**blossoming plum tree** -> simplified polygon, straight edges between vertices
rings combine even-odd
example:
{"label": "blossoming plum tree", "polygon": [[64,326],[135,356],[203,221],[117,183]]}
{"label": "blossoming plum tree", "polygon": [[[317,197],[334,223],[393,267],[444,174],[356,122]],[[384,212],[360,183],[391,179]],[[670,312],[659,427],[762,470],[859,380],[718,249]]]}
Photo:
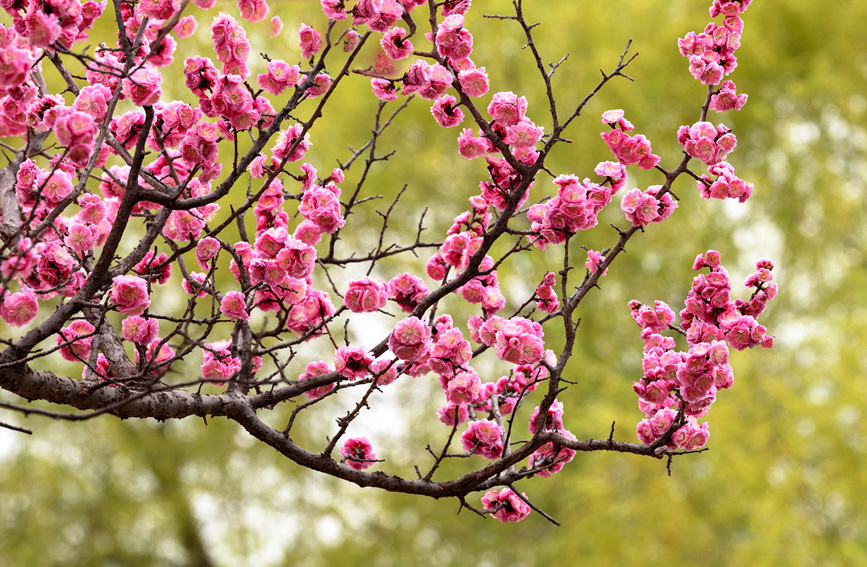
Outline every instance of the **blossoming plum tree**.
{"label": "blossoming plum tree", "polygon": [[[734,383],[728,349],[770,348],[774,340],[756,320],[776,293],[771,259],[759,259],[744,285],[754,290],[748,299],[732,298],[730,278],[717,251],[702,252],[693,267],[697,272],[677,325],[675,312],[663,302],[629,304],[644,341],[643,375],[632,384],[644,416],[637,425],[638,442],[578,438],[564,427],[564,370],[573,353],[579,306],[637,234],[675,215],[679,203],[671,187],[682,175],[693,180],[703,198],[748,200],[753,188],[725,160],[737,146],[734,132],[708,115],[740,109],[747,100],[731,80],[748,0],[714,0],[704,32],[688,34],[677,42],[694,78],[708,87],[697,121],[676,131],[684,152],[667,166],[619,109],[603,112],[601,137],[613,159],[593,166],[594,179],[550,172],[545,160],[594,97],[633,62],[627,50],[578,105],[566,109],[558,102],[550,80],[562,62],[545,67],[519,0],[508,15],[489,16],[519,26],[539,73],[549,108],[532,110],[516,92],[488,92],[496,82],[473,56],[473,33],[464,26],[470,0],[321,0],[322,20],[296,31],[302,60],[291,63],[266,52],[257,60],[242,24],[224,12],[213,17],[210,28],[215,58],[194,55],[184,60],[184,84],[199,104],[163,100],[162,84],[177,47],[197,26],[186,1],[24,0],[2,4],[13,25],[0,28],[0,130],[8,162],[0,174],[0,316],[5,324],[0,355],[0,387],[20,397],[75,408],[76,413],[1,401],[4,410],[78,421],[106,413],[122,418],[227,417],[296,464],[361,485],[437,498],[456,497],[462,506],[504,522],[521,520],[537,507],[515,485],[524,478],[552,476],[581,451],[617,451],[662,458],[702,450],[708,439],[707,414],[719,391]],[[407,244],[384,242],[397,201],[380,214],[384,220],[376,249],[344,256],[334,244],[353,240],[351,213],[370,201],[364,182],[370,169],[383,160],[376,143],[414,95],[428,102],[435,122],[443,128],[460,127],[452,159],[476,160],[484,178],[445,234],[432,241]],[[417,452],[416,478],[406,479],[389,470],[388,450],[356,435],[359,417],[396,381],[430,380],[435,375],[442,390],[443,443]],[[363,84],[379,99],[370,142],[323,176],[306,158],[323,114],[341,110],[328,104],[334,91]],[[560,252],[562,267],[545,275],[528,297],[506,297],[498,279],[499,266],[540,250]],[[297,417],[340,393],[344,409],[328,436],[307,447],[292,438]],[[575,255],[584,233],[623,188],[620,207],[626,219],[608,248]],[[349,327],[377,312],[393,315],[391,329],[375,342],[351,344]],[[89,30],[108,8],[118,26],[116,45],[84,50]],[[659,174],[660,185],[626,189],[630,165]],[[264,0],[238,0],[241,18],[259,23],[270,11]],[[366,274],[344,285],[332,274],[349,264],[368,266]],[[473,363],[483,357],[500,359],[502,377],[480,375]],[[382,259],[401,256],[416,272],[385,274]],[[442,462],[465,457],[466,471],[456,478],[442,478]],[[64,92],[49,93],[43,68],[52,67],[64,81]],[[361,51],[378,43],[376,64],[368,69],[356,63]],[[286,408],[283,428],[267,424],[262,414]],[[57,374],[58,357],[78,367],[81,377]],[[172,311],[161,298],[185,296],[187,307]],[[562,334],[561,352],[546,347],[545,335]],[[450,295],[461,297],[462,307],[446,313]],[[269,22],[273,38],[283,26],[276,16]],[[202,11],[213,8],[214,0],[193,0]],[[508,243],[507,252],[492,254],[495,243]],[[478,509],[466,497],[484,492]],[[362,167],[351,189],[345,176]]]}

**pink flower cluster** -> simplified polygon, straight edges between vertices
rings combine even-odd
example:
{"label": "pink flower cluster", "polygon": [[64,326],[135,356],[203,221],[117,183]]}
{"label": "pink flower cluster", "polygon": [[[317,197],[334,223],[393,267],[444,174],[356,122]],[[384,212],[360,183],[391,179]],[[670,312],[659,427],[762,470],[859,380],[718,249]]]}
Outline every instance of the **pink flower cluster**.
{"label": "pink flower cluster", "polygon": [[534,163],[538,156],[535,146],[544,133],[543,128],[537,126],[526,116],[527,102],[525,97],[519,97],[511,92],[500,92],[494,94],[493,98],[487,109],[494,121],[493,129],[510,148],[513,154],[521,163],[528,164]]}
{"label": "pink flower cluster", "polygon": [[398,322],[389,337],[388,345],[390,350],[400,359],[406,361],[416,361],[426,354],[431,346],[431,332],[429,327],[416,317],[408,317]]}
{"label": "pink flower cluster", "polygon": [[267,72],[257,75],[257,79],[261,88],[272,95],[279,95],[285,90],[290,87],[294,87],[298,82],[300,74],[300,67],[297,65],[290,65],[282,60],[270,60],[267,66]]}
{"label": "pink flower cluster", "polygon": [[701,33],[689,32],[685,37],[678,40],[680,54],[688,58],[690,73],[703,84],[716,85],[738,65],[735,52],[739,47],[744,24],[739,15],[749,6],[751,0],[715,1],[710,10],[711,17],[723,15],[723,24],[709,23]]}
{"label": "pink flower cluster", "polygon": [[490,460],[495,460],[500,458],[503,454],[503,449],[502,430],[496,422],[488,419],[483,419],[470,422],[467,429],[462,435],[461,440],[463,449],[475,455],[479,455]]}
{"label": "pink flower cluster", "polygon": [[152,318],[145,318],[135,315],[124,318],[122,325],[122,335],[124,339],[141,345],[148,345],[155,341],[159,335],[159,324],[157,320]]}
{"label": "pink flower cluster", "polygon": [[[68,2],[60,0],[53,0],[46,2],[26,0],[18,2],[3,2],[3,7],[7,14],[12,17],[15,30],[35,48],[46,48],[58,41],[66,50],[78,42],[85,41],[89,36],[88,31],[102,14],[106,6],[106,1]],[[17,56],[18,49],[14,49],[12,53],[6,51],[6,46],[1,46],[0,53],[7,54],[12,58]],[[28,61],[26,51],[20,49],[25,53],[21,60]],[[0,82],[5,87],[7,82]],[[31,62],[26,62],[28,68]]]}
{"label": "pink flower cluster", "polygon": [[622,165],[632,165],[637,164],[639,168],[649,170],[658,164],[660,157],[652,153],[650,143],[642,134],[631,136],[626,133],[634,129],[633,125],[626,119],[622,109],[615,109],[604,112],[602,116],[602,122],[611,125],[611,130],[601,133],[602,138]]}
{"label": "pink flower cluster", "polygon": [[211,26],[211,34],[218,60],[223,64],[222,72],[226,75],[239,75],[243,80],[250,74],[247,65],[247,57],[250,51],[250,44],[247,38],[245,29],[230,15],[221,12],[214,19]]}
{"label": "pink flower cluster", "polygon": [[321,34],[310,26],[302,23],[298,32],[299,41],[302,51],[302,59],[310,59],[314,54],[319,52],[322,48],[322,39]]}
{"label": "pink flower cluster", "polygon": [[136,276],[114,276],[109,299],[117,308],[119,312],[129,315],[140,315],[150,306],[150,301],[148,289],[146,281]]}
{"label": "pink flower cluster", "polygon": [[336,352],[334,358],[335,370],[337,373],[350,380],[356,380],[366,378],[370,373],[373,362],[373,358],[363,347],[339,347]]}
{"label": "pink flower cluster", "polygon": [[536,308],[552,315],[560,307],[560,303],[556,293],[553,288],[556,282],[556,275],[552,272],[547,272],[543,279],[542,283],[537,287],[536,292],[537,301]]}
{"label": "pink flower cluster", "polygon": [[459,372],[469,370],[468,363],[472,355],[472,350],[468,341],[464,338],[460,329],[452,326],[450,319],[445,325],[440,325],[437,331],[435,340],[428,354],[427,363],[431,370],[438,374],[444,390],[447,389],[448,380],[452,378]]}
{"label": "pink flower cluster", "polygon": [[344,297],[344,303],[349,310],[355,313],[368,312],[373,312],[385,306],[388,298],[388,293],[386,284],[368,276],[365,276],[359,279],[351,281],[348,285],[347,291]]}
{"label": "pink flower cluster", "polygon": [[621,176],[612,181],[609,186],[591,182],[588,178],[581,182],[575,175],[561,175],[553,180],[558,187],[558,195],[544,203],[532,205],[527,214],[533,232],[539,234],[532,241],[536,247],[544,250],[548,244],[558,244],[564,242],[579,231],[584,231],[596,226],[598,213],[610,203],[613,196],[625,180],[625,170]]}
{"label": "pink flower cluster", "polygon": [[389,298],[397,303],[404,312],[412,312],[421,300],[427,296],[429,290],[421,278],[406,272],[393,277],[387,284]]}
{"label": "pink flower cluster", "polygon": [[701,197],[707,199],[712,198],[723,199],[728,198],[737,199],[742,203],[749,199],[753,190],[753,184],[745,181],[737,177],[733,167],[724,160],[709,167],[710,176],[703,174],[697,182]]}
{"label": "pink flower cluster", "polygon": [[363,470],[368,468],[375,462],[376,458],[369,440],[365,437],[347,438],[340,451],[340,455],[344,458],[342,460],[346,465],[355,470]]}
{"label": "pink flower cluster", "polygon": [[[309,379],[332,372],[332,370],[325,361],[315,361],[306,365],[305,372],[299,376],[299,381],[301,381]],[[336,382],[332,382],[307,390],[303,393],[310,399],[316,399],[325,395],[336,387]]]}
{"label": "pink flower cluster", "polygon": [[756,271],[747,278],[746,285],[756,288],[748,301],[731,299],[730,292],[731,286],[728,273],[720,263],[719,252],[709,251],[704,255],[698,256],[692,269],[710,268],[710,273],[697,276],[687,297],[684,309],[680,314],[690,344],[695,344],[713,339],[726,340],[731,347],[740,350],[760,345],[764,348],[770,348],[774,341],[773,337],[766,334],[766,328],[758,324],[755,318],[764,311],[767,302],[776,296],[777,284],[771,283],[773,263],[767,259],[760,259],[756,264]]}
{"label": "pink flower cluster", "polygon": [[67,157],[75,167],[84,167],[94,147],[96,138],[96,125],[92,115],[69,108],[59,109],[53,126],[55,135],[59,143],[69,148]]}
{"label": "pink flower cluster", "polygon": [[744,105],[748,98],[748,94],[737,94],[736,90],[736,86],[733,81],[727,80],[722,83],[721,88],[711,97],[709,109],[720,112],[732,110],[740,110]]}
{"label": "pink flower cluster", "polygon": [[464,27],[464,16],[461,14],[450,14],[443,19],[440,23],[435,38],[435,42],[438,54],[442,57],[448,59],[454,67],[461,67],[461,61],[467,59],[471,55],[473,46],[473,37],[469,31]]}
{"label": "pink flower cluster", "polygon": [[[549,442],[538,449],[530,456],[528,464],[530,468],[539,469],[538,476],[546,478],[558,472],[575,457],[576,451],[553,442]],[[576,440],[576,436],[567,430],[563,429],[557,432],[568,440]]]}
{"label": "pink flower cluster", "polygon": [[409,57],[413,50],[413,44],[406,37],[406,29],[395,27],[389,30],[385,33],[380,41],[381,46],[388,57],[393,60],[401,60]]}
{"label": "pink flower cluster", "polygon": [[482,499],[482,503],[485,510],[502,523],[513,522],[518,522],[526,518],[529,514],[531,510],[530,505],[510,488],[505,488],[499,492],[493,490],[486,492]]}
{"label": "pink flower cluster", "polygon": [[[754,319],[765,309],[766,303],[776,295],[776,284],[771,283],[772,261],[761,258],[756,265],[756,271],[747,278],[745,285],[756,289],[748,301],[731,299],[729,275],[720,262],[719,252],[711,251],[697,257],[693,269],[710,268],[710,273],[696,277],[685,303],[686,307],[680,314],[689,347],[687,353],[676,351],[674,339],[659,334],[674,322],[674,313],[666,303],[657,300],[652,308],[635,301],[630,302],[633,317],[641,328],[644,341],[643,377],[632,385],[639,398],[639,407],[647,417],[638,424],[637,433],[642,443],[652,443],[676,427],[666,445],[670,449],[697,449],[705,444],[709,435],[706,423],[699,425],[696,421],[707,413],[719,390],[730,388],[733,382],[733,375],[729,360],[729,348],[742,349],[760,344],[769,349],[774,341]],[[681,411],[685,419],[679,422]]]}
{"label": "pink flower cluster", "polygon": [[[353,16],[353,26],[367,25],[373,32],[384,32],[396,22],[402,16],[404,7],[398,0],[359,0],[353,9],[349,13]],[[331,16],[339,11],[332,0],[321,1],[324,9],[327,2],[329,6],[325,14]],[[337,6],[342,6],[343,2],[338,2]]]}
{"label": "pink flower cluster", "polygon": [[678,141],[683,145],[686,152],[690,156],[701,160],[708,165],[714,165],[725,159],[728,154],[736,147],[737,141],[730,129],[723,124],[716,126],[709,122],[702,121],[694,124],[690,127],[682,125],[678,130]]}
{"label": "pink flower cluster", "polygon": [[[232,343],[229,339],[213,343],[205,344],[203,350],[203,363],[201,367],[202,378],[218,386],[222,386],[241,369],[242,364],[240,359],[232,355]],[[255,355],[252,359],[252,366],[251,370],[254,374],[262,366],[262,358]]]}
{"label": "pink flower cluster", "polygon": [[445,92],[452,83],[452,75],[450,71],[438,63],[430,64],[420,58],[411,65],[402,79],[403,85],[401,94],[408,95],[416,92],[423,98],[427,100],[434,100]]}
{"label": "pink flower cluster", "polygon": [[[606,257],[601,254],[601,252],[593,250],[588,250],[587,259],[585,262],[585,266],[590,274],[594,274],[598,271],[600,267],[605,261]],[[602,273],[603,276],[607,275],[607,267]]]}
{"label": "pink flower cluster", "polygon": [[661,222],[669,217],[677,207],[678,203],[668,192],[659,197],[657,197],[663,186],[656,185],[650,187],[643,192],[637,188],[632,189],[625,194],[621,202],[621,208],[627,219],[635,226],[645,226],[653,222]]}

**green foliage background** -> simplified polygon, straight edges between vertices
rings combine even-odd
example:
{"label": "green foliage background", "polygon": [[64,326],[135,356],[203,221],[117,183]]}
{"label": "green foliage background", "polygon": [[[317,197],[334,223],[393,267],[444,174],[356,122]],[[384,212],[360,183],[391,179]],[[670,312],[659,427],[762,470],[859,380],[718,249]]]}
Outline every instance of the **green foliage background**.
{"label": "green foliage background", "polygon": [[[50,423],[38,418],[14,421],[35,431],[32,439],[0,429],[0,563],[15,566],[111,565],[549,565],[863,565],[867,560],[865,421],[867,354],[865,342],[865,214],[867,77],[867,4],[853,0],[830,3],[758,1],[749,7],[735,82],[751,97],[743,111],[717,118],[734,128],[740,143],[730,158],[741,177],[755,183],[754,197],[744,206],[702,201],[690,182],[674,186],[682,203],[672,219],[635,239],[597,292],[582,305],[579,347],[570,371],[576,383],[564,396],[568,428],[580,437],[606,437],[614,421],[616,438],[632,441],[639,414],[630,385],[640,371],[641,343],[625,303],[632,298],[680,305],[691,281],[692,258],[709,248],[719,249],[736,282],[746,274],[757,256],[773,256],[781,292],[763,321],[778,340],[773,350],[734,354],[735,388],[720,395],[710,414],[710,451],[675,460],[669,477],[664,462],[613,454],[581,454],[555,478],[526,481],[520,488],[563,525],[558,529],[536,514],[516,526],[457,512],[457,503],[364,491],[297,469],[226,422],[131,423],[105,418],[85,423]],[[594,100],[569,134],[574,143],[554,154],[551,171],[592,177],[592,166],[609,155],[598,137],[600,112],[621,107],[669,167],[679,158],[675,128],[696,121],[705,89],[691,78],[674,40],[708,22],[705,2],[579,2],[526,2],[539,49],[549,62],[571,54],[554,75],[562,113],[597,83],[600,68],[611,69],[630,38],[639,56],[627,71],[636,81],[616,81]],[[421,208],[427,206],[431,239],[461,211],[483,172],[477,162],[455,161],[455,131],[437,129],[423,101],[415,102],[386,140],[398,152],[371,181],[386,196],[408,184],[402,203],[410,235]],[[536,74],[514,23],[481,20],[482,13],[508,13],[509,2],[476,0],[467,23],[477,42],[473,59],[493,76],[492,91],[511,90],[529,98],[529,116],[541,122],[546,107]],[[364,143],[374,102],[363,79],[355,77],[358,89],[335,102],[331,121],[314,132],[311,160],[322,172],[334,166],[335,150]],[[429,416],[440,397],[420,382],[370,422],[383,439],[423,445],[446,435]],[[275,7],[288,26],[277,40],[267,40],[266,27],[249,26],[255,53],[268,47],[290,61],[297,56],[293,33],[300,22],[317,23],[318,2],[286,2]],[[537,254],[533,264],[508,264],[499,272],[502,281],[518,278],[517,290],[535,287],[543,272],[562,261],[562,256]],[[422,413],[407,432],[388,434],[392,419],[412,410]],[[599,227],[580,243],[598,249],[613,242],[614,232]],[[208,17],[200,18],[199,51],[208,51]],[[639,186],[662,182],[657,176],[631,174]],[[614,205],[607,221],[621,220]]]}

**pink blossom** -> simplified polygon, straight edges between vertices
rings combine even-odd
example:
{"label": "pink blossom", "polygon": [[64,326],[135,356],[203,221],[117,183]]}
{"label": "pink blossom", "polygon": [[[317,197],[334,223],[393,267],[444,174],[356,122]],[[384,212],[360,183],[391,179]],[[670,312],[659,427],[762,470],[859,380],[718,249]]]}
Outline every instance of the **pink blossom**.
{"label": "pink blossom", "polygon": [[323,11],[328,18],[332,20],[341,20],[347,18],[347,14],[343,8],[344,0],[320,0]]}
{"label": "pink blossom", "polygon": [[74,222],[69,225],[67,236],[63,239],[65,244],[80,254],[82,254],[93,249],[98,233],[97,227],[89,226],[78,222]]}
{"label": "pink blossom", "polygon": [[371,366],[371,372],[374,376],[375,383],[379,386],[384,386],[392,383],[398,378],[398,371],[396,361],[393,359],[377,359]]}
{"label": "pink blossom", "polygon": [[183,16],[178,22],[175,28],[175,30],[179,38],[187,38],[192,36],[197,27],[198,23],[194,16]]}
{"label": "pink blossom", "polygon": [[265,0],[238,0],[238,7],[242,17],[252,22],[258,22],[263,20],[269,11],[269,7]]}
{"label": "pink blossom", "polygon": [[483,457],[490,460],[495,460],[500,458],[503,452],[502,437],[502,430],[496,422],[486,419],[470,422],[467,430],[462,435],[461,440],[464,450]]}
{"label": "pink blossom", "polygon": [[621,204],[621,209],[625,214],[627,219],[635,226],[645,226],[655,221],[659,218],[659,203],[653,196],[646,193],[637,188],[634,188],[626,193],[623,198]]}
{"label": "pink blossom", "polygon": [[446,389],[446,395],[449,402],[456,405],[476,403],[480,398],[481,382],[475,370],[471,370],[458,373],[452,378],[448,382]]}
{"label": "pink blossom", "polygon": [[42,190],[42,197],[46,200],[48,207],[55,207],[72,192],[73,188],[71,175],[64,171],[57,169],[52,172],[46,171],[39,172],[36,182],[37,186],[41,186]]}
{"label": "pink blossom", "polygon": [[112,303],[117,306],[119,312],[129,315],[140,315],[150,305],[150,301],[147,288],[147,282],[143,279],[136,276],[127,276],[124,275],[113,277],[113,284],[111,289],[109,298]]}
{"label": "pink blossom", "polygon": [[[328,364],[322,361],[317,361],[307,364],[304,373],[299,376],[299,380],[301,381],[332,372]],[[305,390],[305,395],[312,400],[323,396],[335,388],[336,384],[333,382],[309,390]]]}
{"label": "pink blossom", "polygon": [[485,510],[502,523],[521,521],[527,517],[531,510],[530,506],[519,496],[509,488],[505,488],[499,493],[495,490],[488,491],[482,498],[482,503]]}
{"label": "pink blossom", "polygon": [[298,31],[299,42],[302,50],[302,58],[308,59],[314,54],[319,52],[322,47],[322,39],[321,34],[310,26],[302,23]]}
{"label": "pink blossom", "polygon": [[96,123],[100,123],[104,120],[107,108],[107,102],[111,99],[112,91],[102,84],[84,86],[72,106],[75,110],[84,112],[91,115]]}
{"label": "pink blossom", "polygon": [[161,91],[162,75],[158,70],[151,66],[146,65],[137,69],[130,77],[123,79],[122,94],[126,97],[130,98],[135,105],[140,106],[148,106],[156,104],[161,95]]}
{"label": "pink blossom", "polygon": [[543,134],[543,129],[537,126],[530,120],[524,117],[517,123],[507,128],[507,132],[504,141],[511,146],[515,148],[525,148],[533,146],[540,140]]}
{"label": "pink blossom", "polygon": [[461,156],[467,159],[473,159],[477,157],[483,156],[488,152],[493,150],[493,146],[487,138],[479,137],[473,137],[472,133],[472,129],[466,128],[462,132],[458,139],[459,147],[459,152]]}
{"label": "pink blossom", "polygon": [[749,96],[745,94],[737,94],[736,90],[736,86],[734,82],[728,80],[723,82],[719,91],[711,97],[710,109],[721,112],[731,110],[739,110],[744,106]]}
{"label": "pink blossom", "polygon": [[355,470],[362,470],[371,466],[376,459],[376,457],[372,450],[372,446],[366,437],[347,438],[341,449],[340,453],[343,458],[342,460],[346,465]]}
{"label": "pink blossom", "polygon": [[708,165],[711,166],[725,159],[728,154],[735,148],[737,142],[735,137],[725,125],[721,124],[716,127],[708,122],[697,122],[690,127],[681,126],[678,131],[678,140],[684,147],[687,154],[703,161]]}
{"label": "pink blossom", "polygon": [[464,116],[462,110],[454,106],[457,101],[452,95],[445,94],[435,101],[431,108],[431,112],[439,125],[443,127],[452,127],[458,125],[462,121]]}
{"label": "pink blossom", "polygon": [[438,54],[442,57],[455,61],[461,60],[469,57],[472,52],[473,42],[473,38],[471,34],[464,26],[464,15],[452,13],[444,18],[437,30],[435,38]]}
{"label": "pink blossom", "polygon": [[632,310],[632,317],[641,328],[648,329],[653,333],[659,333],[666,328],[674,321],[675,315],[673,310],[664,302],[657,300],[652,307],[635,302],[630,302],[630,306]]}
{"label": "pink blossom", "polygon": [[697,182],[701,197],[706,199],[713,198],[723,199],[728,198],[738,199],[742,204],[752,195],[753,185],[738,178],[735,174],[734,168],[724,160],[708,167],[709,173],[715,177],[704,175]]}
{"label": "pink blossom", "polygon": [[26,81],[33,61],[33,57],[29,49],[20,49],[10,45],[0,49],[0,83],[5,87],[10,87],[20,85]]}
{"label": "pink blossom", "polygon": [[350,282],[346,293],[344,297],[344,303],[349,310],[355,313],[368,312],[372,312],[384,307],[388,298],[387,288],[386,284],[368,276],[365,276],[361,278]]}
{"label": "pink blossom", "polygon": [[[93,336],[87,336],[94,332],[95,327],[86,320],[74,320],[68,327],[64,327],[59,331],[56,341],[58,346],[67,342],[71,343],[60,348],[61,355],[65,360],[73,362],[79,362],[88,360],[91,353]],[[86,338],[77,338],[84,336]]]}
{"label": "pink blossom", "polygon": [[250,51],[250,45],[244,29],[233,17],[221,12],[214,20],[211,26],[211,33],[218,59],[224,65],[222,70],[225,75],[235,74],[245,78],[250,74],[246,64],[247,57]]}
{"label": "pink blossom", "polygon": [[634,129],[632,123],[625,119],[625,112],[621,109],[614,109],[603,112],[602,117],[602,122],[613,126],[619,128],[623,131],[630,131]]}
{"label": "pink blossom", "polygon": [[[326,292],[312,289],[308,285],[303,291],[301,298],[293,302],[286,324],[288,328],[298,333],[309,333],[313,328],[322,324],[323,320],[334,314],[335,310],[329,296]],[[299,287],[303,282],[296,279],[293,287]]]}
{"label": "pink blossom", "polygon": [[284,25],[280,17],[278,16],[273,16],[270,21],[271,26],[270,27],[270,32],[269,37],[273,38],[277,36],[281,32]]}
{"label": "pink blossom", "polygon": [[156,319],[148,318],[143,318],[137,315],[133,315],[125,318],[122,323],[122,334],[125,340],[139,344],[147,345],[156,340],[159,334],[159,324]]}
{"label": "pink blossom", "polygon": [[303,279],[311,275],[316,262],[316,248],[299,240],[293,236],[288,235],[282,248],[277,254],[277,264],[286,271],[286,274],[291,278]]}
{"label": "pink blossom", "polygon": [[236,291],[227,291],[220,303],[220,312],[231,321],[245,321],[249,320],[249,314],[246,307],[246,298],[242,292]]}
{"label": "pink blossom", "polygon": [[343,51],[346,53],[352,52],[357,46],[360,41],[360,37],[357,31],[353,29],[350,29],[345,32],[343,43]]}
{"label": "pink blossom", "polygon": [[399,359],[407,361],[413,361],[417,360],[427,353],[430,346],[431,332],[429,327],[416,317],[408,317],[398,322],[389,337],[389,348]]}
{"label": "pink blossom", "polygon": [[272,151],[273,156],[279,160],[281,160],[287,157],[289,162],[300,161],[310,146],[309,137],[309,133],[305,133],[304,138],[299,138],[303,129],[302,124],[296,124],[283,131],[278,134],[276,144]]}
{"label": "pink blossom", "polygon": [[446,425],[453,426],[464,423],[468,418],[468,410],[466,405],[456,405],[450,402],[444,407],[438,408],[437,412],[439,420]]}
{"label": "pink blossom", "polygon": [[315,98],[327,92],[331,84],[331,77],[324,73],[320,73],[314,77],[313,85],[307,89],[306,93],[308,97]]}
{"label": "pink blossom", "polygon": [[[555,399],[551,406],[549,407],[542,430],[545,431],[559,431],[563,429],[563,423],[562,419],[564,408],[562,403]],[[530,433],[535,434],[539,425],[538,421],[540,416],[540,408],[538,405],[533,411],[530,416],[528,429]]]}
{"label": "pink blossom", "polygon": [[459,82],[464,93],[472,97],[479,97],[485,95],[489,88],[489,81],[488,76],[484,67],[481,67],[464,70],[459,72],[458,77]]}
{"label": "pink blossom", "polygon": [[231,356],[231,342],[226,340],[208,344],[203,349],[203,363],[201,366],[201,371],[203,379],[218,386],[224,385],[233,375],[241,370],[241,362],[238,358]]}
{"label": "pink blossom", "polygon": [[388,283],[388,291],[390,298],[396,302],[405,312],[411,312],[422,299],[428,295],[428,288],[420,278],[409,273],[403,273],[391,279]]}
{"label": "pink blossom", "polygon": [[259,117],[253,108],[253,97],[243,84],[243,78],[239,75],[231,74],[223,77],[216,82],[211,100],[211,104],[215,113],[224,118],[228,119],[233,128],[243,130],[251,127],[255,124]]}
{"label": "pink blossom", "polygon": [[556,275],[552,272],[547,272],[541,284],[537,287],[536,292],[537,301],[536,308],[551,314],[552,314],[559,308],[560,303],[556,293],[553,289],[553,286],[556,282]]}
{"label": "pink blossom", "polygon": [[7,278],[25,277],[30,276],[38,261],[37,255],[31,239],[27,238],[22,238],[18,243],[16,247],[17,251],[12,250],[0,264],[0,273]]}
{"label": "pink blossom", "polygon": [[[590,274],[595,274],[598,270],[601,265],[606,260],[606,256],[602,256],[600,252],[592,250],[588,250],[588,254],[585,266]],[[602,276],[607,275],[607,268],[602,272]]]}
{"label": "pink blossom", "polygon": [[435,342],[429,353],[428,363],[431,369],[443,378],[443,389],[447,380],[460,370],[466,370],[465,366],[472,356],[472,351],[468,341],[464,339],[460,329],[454,327],[438,332]]}
{"label": "pink blossom", "polygon": [[494,345],[498,356],[502,360],[516,364],[533,364],[539,362],[542,358],[544,353],[543,332],[539,324],[520,317],[516,317],[504,322],[501,328],[497,331]]}
{"label": "pink blossom", "polygon": [[163,284],[167,282],[171,274],[171,263],[169,263],[167,254],[163,252],[157,257],[153,250],[149,250],[140,262],[133,267],[134,271],[151,283],[156,283]]}
{"label": "pink blossom", "polygon": [[29,290],[26,289],[23,291],[5,295],[0,306],[0,316],[7,324],[18,327],[25,325],[34,319],[38,313],[39,308],[35,294]]}
{"label": "pink blossom", "polygon": [[84,166],[94,146],[96,135],[96,125],[92,116],[84,112],[70,109],[65,109],[58,113],[53,126],[55,135],[60,143],[70,148],[69,158],[76,167]]}
{"label": "pink blossom", "polygon": [[138,6],[144,16],[160,20],[168,20],[178,9],[181,3],[177,0],[142,0]]}
{"label": "pink blossom", "polygon": [[209,97],[207,92],[212,90],[218,78],[219,74],[217,70],[209,58],[204,57],[194,56],[185,60],[184,70],[185,82],[186,86],[200,99]]}
{"label": "pink blossom", "polygon": [[523,118],[527,108],[527,102],[525,97],[519,97],[511,92],[499,92],[494,94],[493,99],[487,109],[488,112],[497,124],[503,127],[507,127],[515,125]]}
{"label": "pink blossom", "polygon": [[334,358],[335,370],[341,375],[351,380],[364,378],[370,374],[370,367],[373,363],[373,359],[367,351],[361,347],[339,347]]}
{"label": "pink blossom", "polygon": [[190,272],[189,277],[182,280],[182,289],[189,294],[194,295],[198,298],[202,298],[207,296],[209,287],[207,281],[207,274],[195,272]]}
{"label": "pink blossom", "polygon": [[267,73],[258,74],[257,79],[261,88],[273,95],[279,95],[287,88],[295,86],[298,82],[300,74],[300,67],[297,65],[290,65],[282,60],[273,60],[268,62]]}
{"label": "pink blossom", "polygon": [[[576,451],[566,447],[559,446],[555,454],[555,442],[549,442],[538,449],[530,456],[528,464],[530,468],[542,468],[537,474],[541,477],[546,478],[560,471],[568,463],[574,458]],[[570,432],[566,430],[561,430],[557,432],[565,438],[576,441],[576,437]]]}
{"label": "pink blossom", "polygon": [[412,53],[413,45],[409,40],[405,39],[407,31],[399,27],[394,27],[387,31],[380,40],[381,45],[388,57],[394,60],[399,60],[407,58]]}
{"label": "pink blossom", "polygon": [[171,240],[188,241],[194,241],[199,238],[205,226],[205,222],[193,208],[191,211],[179,210],[173,211],[170,215],[162,230],[162,235]]}
{"label": "pink blossom", "polygon": [[320,241],[323,231],[315,222],[308,220],[304,220],[297,226],[293,236],[300,241],[311,246],[313,246]]}
{"label": "pink blossom", "polygon": [[371,78],[371,85],[373,93],[380,101],[391,101],[397,99],[397,94],[394,82],[386,79],[376,78]]}

